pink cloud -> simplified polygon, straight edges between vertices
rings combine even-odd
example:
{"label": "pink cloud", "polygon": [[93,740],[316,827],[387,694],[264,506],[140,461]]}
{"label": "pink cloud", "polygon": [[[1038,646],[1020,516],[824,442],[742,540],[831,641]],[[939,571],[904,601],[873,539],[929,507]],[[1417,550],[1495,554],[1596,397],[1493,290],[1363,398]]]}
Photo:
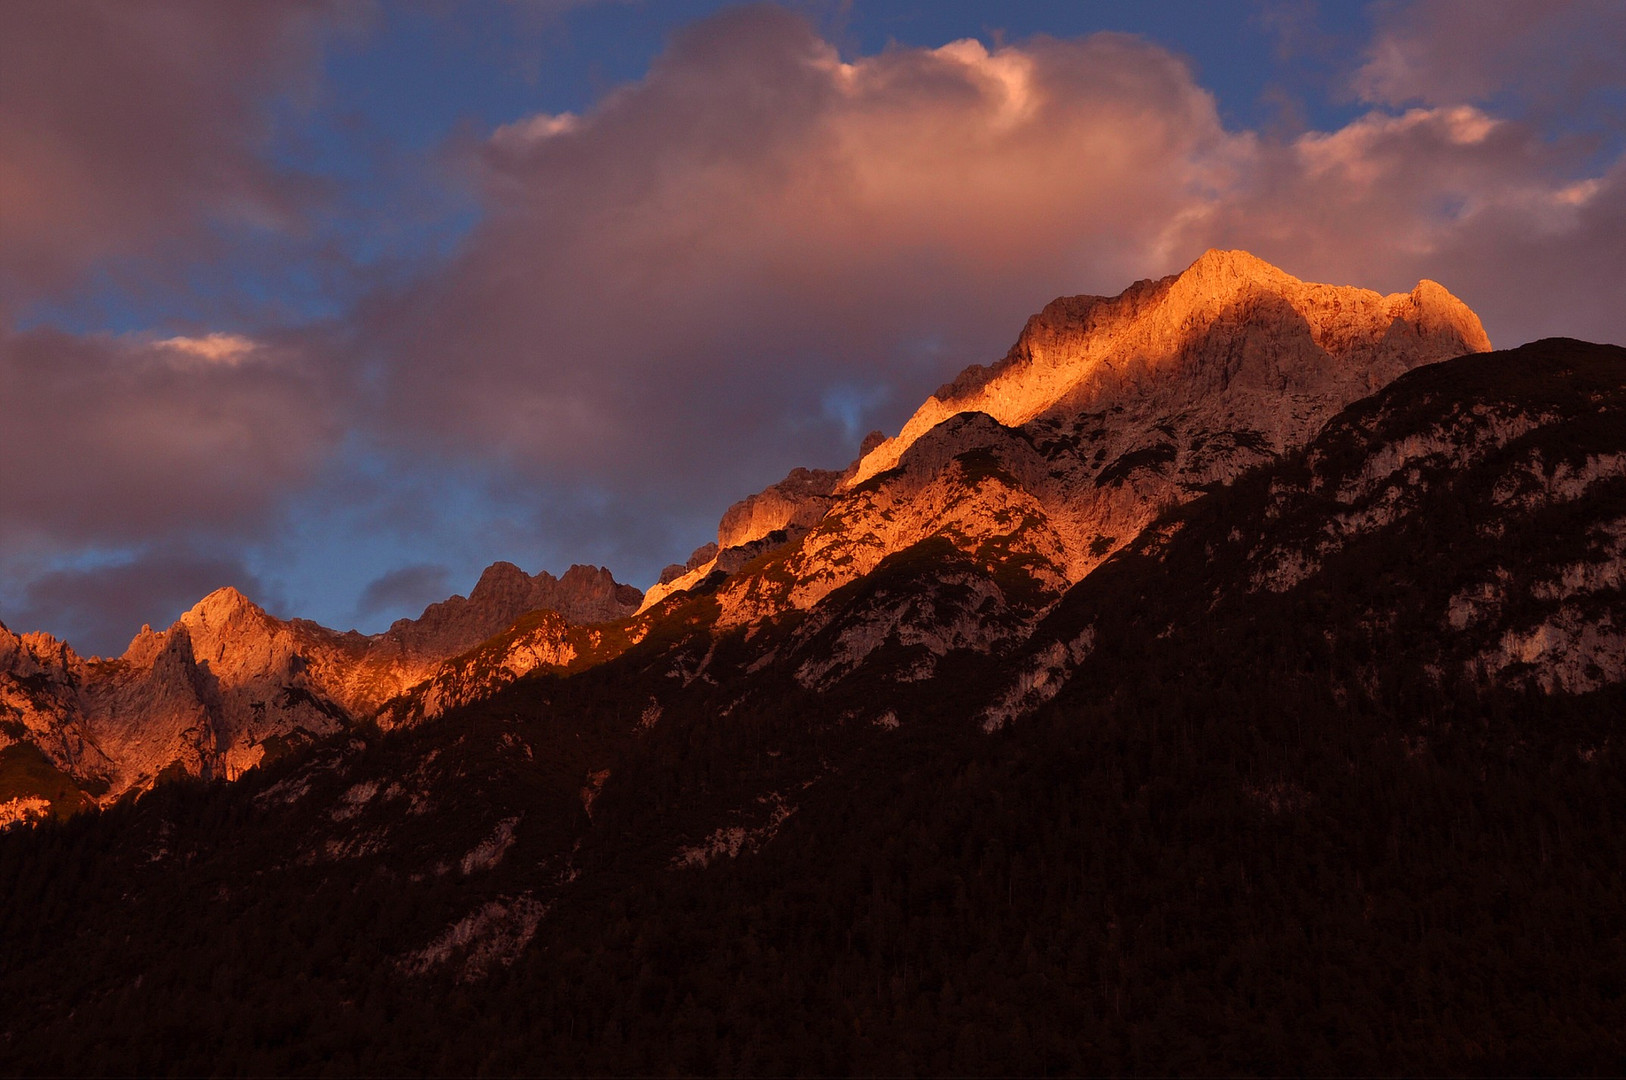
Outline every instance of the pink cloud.
{"label": "pink cloud", "polygon": [[1284,143],[1262,144],[1242,174],[1246,180],[1191,220],[1188,246],[1243,246],[1307,278],[1362,284],[1385,290],[1404,288],[1423,276],[1443,281],[1477,309],[1494,341],[1503,346],[1556,334],[1626,341],[1626,169],[1620,161],[1594,176],[1582,169],[1580,148],[1570,142],[1548,140],[1530,123],[1501,118],[1468,104],[1369,113],[1334,132],[1310,132]]}
{"label": "pink cloud", "polygon": [[1618,169],[1589,176],[1577,144],[1550,141],[1529,123],[1461,102],[1370,113],[1337,130],[1280,137],[1224,128],[1212,98],[1178,57],[1139,39],[1107,34],[1067,42],[1040,38],[991,50],[973,41],[844,59],[805,22],[776,8],[752,8],[709,19],[683,32],[642,81],[620,88],[583,115],[533,115],[499,129],[470,153],[488,217],[454,261],[407,293],[380,299],[365,317],[388,367],[387,417],[416,444],[521,463],[540,476],[584,478],[645,499],[677,489],[691,500],[718,500],[790,463],[839,464],[852,449],[823,406],[832,392],[870,401],[869,418],[905,410],[962,364],[996,358],[1030,312],[1060,293],[1115,292],[1133,279],[1177,271],[1208,246],[1247,247],[1303,276],[1394,289],[1436,277],[1478,305],[1499,341],[1560,331],[1626,339],[1619,293]]}
{"label": "pink cloud", "polygon": [[0,291],[13,304],[72,283],[87,268],[109,258],[160,251],[203,241],[210,221],[286,225],[301,200],[300,183],[272,168],[259,153],[271,129],[266,104],[277,95],[304,95],[314,89],[323,37],[334,23],[359,20],[367,9],[330,0],[279,0],[275,3],[221,3],[210,0],[74,0],[7,0],[0,42]]}
{"label": "pink cloud", "polygon": [[1580,106],[1600,88],[1619,87],[1626,76],[1626,19],[1618,0],[1430,0],[1420,3],[1375,4],[1377,31],[1350,83],[1363,100],[1394,106],[1454,104],[1510,96],[1543,111]]}
{"label": "pink cloud", "polygon": [[41,329],[0,336],[0,400],[9,404],[0,431],[0,545],[8,557],[84,544],[118,544],[219,530],[238,531],[258,524],[281,494],[303,483],[331,452],[341,432],[333,401],[340,396],[335,385],[295,347],[230,336],[153,340],[132,336],[76,335]]}
{"label": "pink cloud", "polygon": [[1058,292],[1116,288],[1148,265],[1171,261],[1162,246],[1170,224],[1225,175],[1236,138],[1223,131],[1211,97],[1167,51],[1113,34],[993,50],[965,41],[934,50],[897,48],[847,63],[802,20],[772,7],[719,15],[682,33],[642,82],[615,91],[582,117],[534,116],[498,130],[475,158],[488,216],[453,264],[415,290],[368,312],[394,370],[392,417],[401,430],[578,474],[611,479],[643,469],[663,483],[741,459],[828,452],[833,427],[817,413],[831,386],[878,387],[913,398],[958,367],[1003,347],[1027,313]]}

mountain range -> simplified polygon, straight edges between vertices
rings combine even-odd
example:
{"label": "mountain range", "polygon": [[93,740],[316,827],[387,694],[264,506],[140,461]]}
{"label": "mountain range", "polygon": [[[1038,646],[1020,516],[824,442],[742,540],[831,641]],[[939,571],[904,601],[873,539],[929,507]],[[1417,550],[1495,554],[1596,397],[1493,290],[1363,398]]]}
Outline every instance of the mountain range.
{"label": "mountain range", "polygon": [[1626,1060],[1626,845],[1611,824],[1626,788],[1619,747],[1626,672],[1626,349],[1556,338],[1494,353],[1477,316],[1436,282],[1394,295],[1303,282],[1246,253],[1209,251],[1179,275],[1047,304],[999,362],[967,369],[842,471],[801,469],[727,510],[716,537],[642,594],[587,566],[555,578],[496,563],[473,589],[370,637],[272,617],[231,588],[212,593],[166,631],[143,630],[120,659],[83,659],[45,634],[0,634],[0,813],[20,824],[0,839],[6,942],[0,985],[19,1006],[0,1032],[0,1051],[22,1071],[392,1071],[427,1061],[448,1072],[1606,1071]]}

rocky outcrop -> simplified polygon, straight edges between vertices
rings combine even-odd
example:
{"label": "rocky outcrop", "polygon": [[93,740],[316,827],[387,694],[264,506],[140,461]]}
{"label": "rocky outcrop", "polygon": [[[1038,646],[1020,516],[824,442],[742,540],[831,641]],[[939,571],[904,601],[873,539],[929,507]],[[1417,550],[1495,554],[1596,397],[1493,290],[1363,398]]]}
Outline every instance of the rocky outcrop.
{"label": "rocky outcrop", "polygon": [[610,621],[635,611],[643,595],[633,586],[617,584],[608,568],[574,565],[559,579],[544,571],[532,576],[510,562],[497,562],[486,568],[468,598],[456,596],[428,607],[417,620],[399,620],[381,636],[382,640],[399,643],[404,654],[442,658],[460,653],[511,625],[519,616],[538,609],[555,611],[571,624],[590,624]]}
{"label": "rocky outcrop", "polygon": [[571,639],[571,625],[556,612],[544,611],[480,646],[437,665],[431,674],[403,694],[391,700],[379,714],[379,722],[386,727],[404,726],[438,716],[447,710],[486,697],[503,686],[540,668],[568,665],[577,655],[577,646]]}
{"label": "rocky outcrop", "polygon": [[833,501],[833,495],[842,478],[841,472],[798,468],[791,471],[785,479],[733,505],[723,516],[719,525],[717,542],[720,550],[740,546],[782,530],[811,528],[821,520]]}
{"label": "rocky outcrop", "polygon": [[[0,750],[14,742],[39,748],[54,770],[73,778],[79,789],[105,801],[151,786],[165,771],[229,779],[286,748],[375,717],[387,703],[435,676],[448,661],[514,625],[522,615],[545,608],[549,627],[604,622],[631,613],[641,596],[636,588],[617,584],[606,569],[575,565],[559,579],[545,572],[532,577],[508,562],[488,567],[471,593],[430,606],[419,620],[400,620],[383,634],[338,633],[306,620],[275,619],[234,588],[222,588],[204,598],[165,631],[144,627],[120,658],[84,661],[68,645],[43,634],[16,635],[0,626]],[[532,666],[566,655],[557,648],[546,656],[526,654]],[[517,658],[507,675],[521,674]]]}
{"label": "rocky outcrop", "polygon": [[[106,777],[114,764],[76,722],[79,688],[86,682],[91,667],[66,644],[45,633],[15,634],[0,624],[0,752],[12,746],[37,747],[58,770],[88,778]],[[34,793],[0,791],[0,799]]]}
{"label": "rocky outcrop", "polygon": [[719,546],[714,542],[709,542],[695,549],[685,563],[669,565],[663,569],[658,581],[659,585],[665,585],[713,561],[719,553]]}
{"label": "rocky outcrop", "polygon": [[732,574],[764,551],[799,539],[822,520],[835,500],[835,492],[843,477],[842,472],[794,468],[783,480],[732,505],[720,519],[717,542],[698,549],[685,564],[667,566],[656,584],[644,594],[639,611],[645,610],[674,593],[690,589],[717,573]]}

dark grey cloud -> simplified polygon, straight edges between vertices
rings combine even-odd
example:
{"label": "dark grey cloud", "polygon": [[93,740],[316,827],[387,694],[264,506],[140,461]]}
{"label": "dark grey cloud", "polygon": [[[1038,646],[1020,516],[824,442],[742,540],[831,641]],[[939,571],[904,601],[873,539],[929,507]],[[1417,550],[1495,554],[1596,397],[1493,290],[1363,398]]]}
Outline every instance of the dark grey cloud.
{"label": "dark grey cloud", "polygon": [[357,608],[357,620],[367,620],[383,614],[415,616],[430,604],[446,598],[450,592],[450,571],[448,567],[436,564],[414,564],[390,571],[371,581],[362,592]]}
{"label": "dark grey cloud", "polygon": [[82,655],[119,656],[143,624],[164,629],[199,599],[218,588],[232,586],[265,604],[270,590],[234,556],[194,550],[183,545],[145,550],[120,561],[94,566],[49,571],[31,581],[19,603],[0,613],[0,620],[18,632],[43,629],[68,642]]}

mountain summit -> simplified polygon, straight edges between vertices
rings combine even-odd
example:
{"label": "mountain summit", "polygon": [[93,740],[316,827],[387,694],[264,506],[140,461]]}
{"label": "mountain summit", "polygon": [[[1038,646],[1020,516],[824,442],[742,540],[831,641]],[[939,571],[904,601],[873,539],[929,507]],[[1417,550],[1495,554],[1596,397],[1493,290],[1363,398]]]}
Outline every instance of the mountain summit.
{"label": "mountain summit", "polygon": [[968,554],[1002,559],[1021,554],[1026,572],[1046,594],[1076,582],[1139,532],[1159,511],[1304,443],[1335,413],[1415,367],[1491,348],[1478,316],[1432,280],[1390,296],[1355,287],[1307,283],[1245,252],[1210,250],[1177,276],[1137,282],[1115,297],[1060,297],[1031,318],[1006,356],[990,366],[972,365],[928,398],[895,437],[874,441],[843,474],[797,474],[732,508],[722,520],[716,556],[656,585],[643,606],[733,572],[769,547],[797,545],[772,583],[722,589],[725,620],[747,620],[788,608],[805,608],[911,545],[940,535]]}
{"label": "mountain summit", "polygon": [[[1080,296],[1058,298],[1030,319],[1008,356],[992,366],[971,366],[927,400],[897,435],[865,453],[844,482],[849,488],[896,464],[908,447],[950,415],[979,411],[1010,427],[1047,415],[1156,398],[1160,405],[1210,403],[1219,394],[1248,427],[1291,439],[1305,423],[1322,422],[1348,400],[1371,393],[1413,366],[1492,348],[1477,315],[1435,281],[1423,280],[1409,293],[1384,295],[1362,288],[1307,283],[1246,252],[1209,250],[1179,275],[1137,282],[1116,297]],[[1298,406],[1292,420],[1274,425],[1284,393]]]}
{"label": "mountain summit", "polygon": [[[148,787],[165,771],[231,777],[292,745],[374,719],[385,725],[414,723],[485,696],[533,671],[595,664],[643,639],[682,596],[711,596],[717,628],[752,627],[794,611],[811,614],[783,646],[804,685],[824,687],[847,677],[889,641],[920,639],[913,677],[925,679],[954,650],[992,653],[1025,636],[1044,611],[1165,511],[1307,442],[1331,416],[1413,368],[1491,347],[1477,316],[1441,286],[1425,280],[1403,295],[1305,282],[1243,251],[1208,251],[1177,276],[1137,282],[1116,297],[1063,296],[1030,318],[1005,358],[968,368],[926,400],[896,436],[867,438],[861,457],[841,472],[801,469],[729,509],[716,537],[641,596],[601,568],[574,566],[559,579],[500,562],[486,569],[468,597],[455,596],[375,636],[336,632],[304,620],[278,621],[231,587],[209,594],[164,632],[145,628],[117,661],[85,661],[54,639],[0,633],[0,745],[26,743],[44,754],[43,768],[99,802]],[[929,601],[872,591],[863,603],[820,606],[827,597],[910,553],[928,552],[940,571]],[[606,633],[577,627],[613,623],[637,610],[641,617]],[[930,632],[922,631],[918,603],[930,603]]]}
{"label": "mountain summit", "polygon": [[145,790],[166,774],[232,778],[282,752],[377,717],[384,705],[435,674],[446,661],[507,629],[528,613],[547,609],[561,638],[574,626],[605,622],[631,613],[641,594],[600,567],[573,566],[561,577],[528,574],[509,562],[488,566],[467,598],[454,596],[375,635],[333,631],[305,619],[277,620],[235,588],[223,587],[203,598],[164,631],[143,627],[120,658],[83,660],[67,644],[43,634],[15,635],[0,624],[0,755],[31,755],[28,769],[53,789],[49,799],[35,791],[0,791],[0,825],[11,802],[37,815],[54,806],[59,812]]}

